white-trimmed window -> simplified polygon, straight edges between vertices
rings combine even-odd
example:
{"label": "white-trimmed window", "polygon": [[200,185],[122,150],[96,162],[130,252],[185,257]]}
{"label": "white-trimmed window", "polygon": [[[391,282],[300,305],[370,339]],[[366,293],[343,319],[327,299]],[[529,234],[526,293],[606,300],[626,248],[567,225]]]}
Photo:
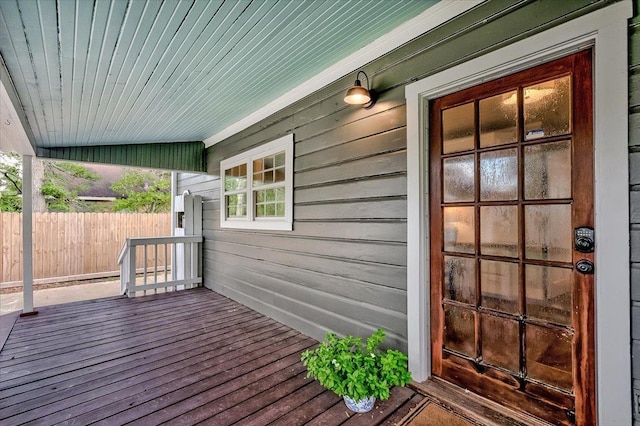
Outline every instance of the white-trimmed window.
{"label": "white-trimmed window", "polygon": [[220,165],[221,175],[221,228],[229,228],[277,230],[292,230],[293,214],[293,133],[258,147],[222,161]]}

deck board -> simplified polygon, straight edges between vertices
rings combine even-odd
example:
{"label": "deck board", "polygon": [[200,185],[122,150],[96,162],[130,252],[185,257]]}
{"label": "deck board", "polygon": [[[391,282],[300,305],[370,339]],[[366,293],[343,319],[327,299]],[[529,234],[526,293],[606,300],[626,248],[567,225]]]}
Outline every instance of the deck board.
{"label": "deck board", "polygon": [[316,345],[316,341],[223,296],[205,289],[192,290],[132,298],[118,297],[39,308],[38,316],[18,318],[0,354],[0,424],[137,424],[286,425],[316,424],[329,426],[344,424],[363,425],[394,424],[423,398],[408,388],[393,388],[390,400],[378,402],[371,413],[357,415],[349,412],[338,397],[307,377],[300,359],[301,352]]}
{"label": "deck board", "polygon": [[[29,382],[4,390],[0,390],[0,400],[8,395],[31,394],[36,397],[40,394],[49,392],[43,387],[57,384],[63,381],[65,386],[71,388],[94,378],[105,377],[110,374],[129,371],[121,365],[129,362],[133,366],[146,369],[146,364],[167,358],[171,359],[184,353],[185,349],[183,340],[176,340],[172,343],[151,354],[143,352],[106,361],[90,367],[72,370],[61,374],[51,376],[34,382]],[[243,332],[236,328],[235,322],[230,325],[224,323],[220,324],[220,329],[216,331],[202,334],[189,340],[191,356],[200,355],[211,343],[211,339],[215,339],[218,344]],[[269,320],[254,313],[254,316],[246,316],[254,324],[260,324]],[[234,328],[231,332],[229,328]]]}
{"label": "deck board", "polygon": [[[6,367],[26,362],[30,363],[36,360],[46,360],[53,356],[69,353],[70,348],[74,351],[86,350],[90,352],[100,351],[101,347],[112,349],[119,346],[129,347],[131,340],[152,341],[157,334],[156,330],[158,326],[164,326],[168,331],[172,331],[177,334],[188,332],[180,322],[189,318],[170,317],[165,321],[158,319],[146,321],[142,324],[125,324],[121,327],[92,330],[80,329],[70,333],[66,332],[54,341],[38,342],[38,351],[31,350],[32,342],[25,342],[27,350],[18,351],[9,349],[0,356],[0,362]],[[90,336],[80,342],[70,344],[76,333],[90,333]],[[204,327],[218,323],[218,318],[210,318],[210,321],[203,321],[199,324]]]}

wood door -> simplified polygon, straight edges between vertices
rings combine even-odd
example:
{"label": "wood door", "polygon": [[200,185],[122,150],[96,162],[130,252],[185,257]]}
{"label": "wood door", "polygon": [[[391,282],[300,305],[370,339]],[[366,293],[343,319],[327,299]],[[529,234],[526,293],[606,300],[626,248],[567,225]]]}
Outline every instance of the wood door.
{"label": "wood door", "polygon": [[581,239],[583,253],[575,248],[574,229],[584,227],[579,236],[593,228],[593,157],[591,51],[587,51],[437,99],[430,104],[430,148],[431,320],[433,374],[498,402],[556,424],[595,424],[594,313],[594,275],[579,272],[577,264],[587,270],[595,255]]}

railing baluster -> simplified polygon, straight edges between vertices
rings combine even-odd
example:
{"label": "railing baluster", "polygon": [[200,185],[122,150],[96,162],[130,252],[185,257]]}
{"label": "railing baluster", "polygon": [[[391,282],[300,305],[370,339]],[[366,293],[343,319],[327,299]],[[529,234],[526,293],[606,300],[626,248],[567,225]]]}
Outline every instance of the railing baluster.
{"label": "railing baluster", "polygon": [[[190,276],[189,260],[191,256],[191,246],[185,242],[184,244],[183,242],[183,248],[184,254],[183,261],[184,279],[188,279],[193,277]],[[185,283],[184,288],[191,288],[191,286]]]}
{"label": "railing baluster", "polygon": [[[190,266],[191,270],[190,277],[193,278],[198,276],[198,270],[197,266],[198,256],[198,243],[193,242],[189,245],[191,245],[191,254],[190,258],[191,264]],[[192,284],[191,286],[192,288],[198,285]]]}
{"label": "railing baluster", "polygon": [[143,246],[143,279],[144,291],[143,293],[146,297],[147,293],[147,288],[146,290],[147,282],[147,246],[145,243]]}
{"label": "railing baluster", "polygon": [[[129,262],[128,281],[127,286],[128,284],[128,293],[129,297],[135,297],[136,261],[136,245],[129,245],[128,250]],[[132,244],[131,240],[129,240],[129,243]]]}
{"label": "railing baluster", "polygon": [[[157,276],[158,268],[157,244],[154,244],[154,284],[157,284],[158,282]],[[157,294],[157,288],[154,288],[154,294]]]}
{"label": "railing baluster", "polygon": [[[175,266],[172,262],[172,281],[174,282],[178,279],[177,272],[177,243],[173,241],[172,245],[173,255],[172,259],[175,260]],[[172,291],[177,291],[177,286],[174,285]]]}
{"label": "railing baluster", "polygon": [[120,293],[121,295],[124,294],[124,279],[126,276],[126,270],[125,268],[126,262],[121,262],[120,265]]}
{"label": "railing baluster", "polygon": [[169,259],[167,256],[167,248],[168,244],[164,242],[164,281],[165,285],[164,288],[165,294],[168,290],[169,292],[169,287],[166,286],[167,282],[167,271],[169,264]]}

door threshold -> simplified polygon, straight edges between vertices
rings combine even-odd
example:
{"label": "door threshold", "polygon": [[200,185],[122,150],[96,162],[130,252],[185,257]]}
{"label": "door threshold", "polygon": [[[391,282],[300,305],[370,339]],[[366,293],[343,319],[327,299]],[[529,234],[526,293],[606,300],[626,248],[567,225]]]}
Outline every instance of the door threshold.
{"label": "door threshold", "polygon": [[552,426],[551,424],[525,413],[516,411],[455,385],[435,377],[420,383],[412,382],[409,386],[441,405],[479,424],[490,426]]}

